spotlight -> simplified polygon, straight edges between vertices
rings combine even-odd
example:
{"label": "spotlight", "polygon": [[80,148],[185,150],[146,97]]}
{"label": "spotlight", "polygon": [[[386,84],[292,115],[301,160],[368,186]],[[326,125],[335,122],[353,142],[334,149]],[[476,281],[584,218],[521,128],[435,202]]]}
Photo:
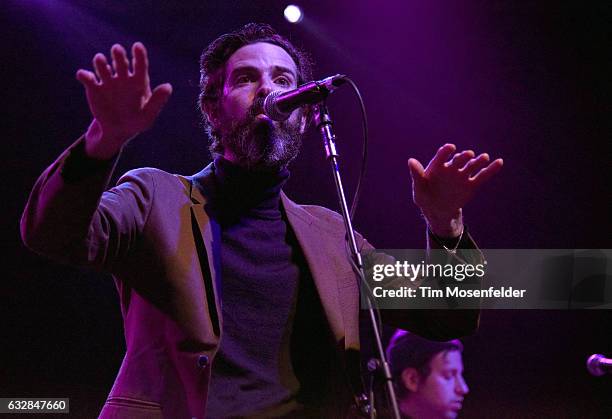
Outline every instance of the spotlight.
{"label": "spotlight", "polygon": [[298,6],[294,5],[289,5],[285,8],[284,13],[284,15],[287,21],[291,23],[298,23],[303,19],[303,15],[302,11]]}

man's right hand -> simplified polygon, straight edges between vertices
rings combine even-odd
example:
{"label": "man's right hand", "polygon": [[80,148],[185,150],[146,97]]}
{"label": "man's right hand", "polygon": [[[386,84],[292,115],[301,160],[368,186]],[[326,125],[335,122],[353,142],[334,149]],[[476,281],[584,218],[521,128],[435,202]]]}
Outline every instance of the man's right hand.
{"label": "man's right hand", "polygon": [[94,118],[85,136],[85,149],[88,156],[97,159],[109,159],[116,155],[129,140],[150,127],[172,93],[172,87],[169,83],[161,84],[151,91],[148,70],[147,51],[142,43],[136,42],[132,47],[132,60],[131,67],[124,48],[117,43],[111,48],[112,68],[103,53],[96,54],[93,59],[95,73],[81,69],[76,72],[76,79],[84,85],[89,106]]}

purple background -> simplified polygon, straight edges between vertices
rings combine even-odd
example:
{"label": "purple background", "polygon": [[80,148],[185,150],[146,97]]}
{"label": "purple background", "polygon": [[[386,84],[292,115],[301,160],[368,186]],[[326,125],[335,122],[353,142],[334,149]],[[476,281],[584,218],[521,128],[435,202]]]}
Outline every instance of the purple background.
{"label": "purple background", "polygon": [[[2,160],[2,240],[5,270],[1,289],[2,351],[0,366],[0,396],[69,396],[74,416],[96,416],[114,379],[124,349],[119,308],[114,288],[106,276],[55,264],[28,253],[18,238],[18,220],[29,191],[40,172],[85,130],[90,118],[81,85],[73,78],[77,68],[88,68],[96,51],[108,52],[113,43],[145,42],[149,50],[153,83],[172,82],[175,92],[153,128],[127,146],[116,175],[135,167],[154,166],[172,172],[191,174],[210,161],[196,106],[200,51],[215,37],[250,21],[266,21],[311,52],[317,62],[316,77],[345,72],[357,82],[366,101],[370,125],[370,159],[355,226],[379,248],[410,248],[423,246],[424,226],[411,200],[407,158],[415,157],[426,163],[441,143],[449,142],[506,159],[503,171],[482,189],[465,211],[466,222],[482,248],[610,248],[609,195],[609,152],[603,147],[610,141],[610,40],[612,9],[609,3],[572,3],[521,1],[397,1],[376,3],[363,1],[310,1],[305,5],[306,19],[298,26],[282,20],[283,1],[224,1],[139,2],[10,0],[0,11],[1,22],[4,148]],[[583,362],[594,351],[612,356],[611,311],[556,312],[548,311],[483,312],[480,333],[465,340],[466,378],[471,389],[464,406],[463,417],[604,417],[612,414],[612,379],[588,377]],[[337,208],[334,188],[317,133],[311,131],[285,191],[297,201]],[[329,103],[335,123],[347,191],[353,192],[360,159],[361,133],[358,105],[349,88],[334,94]]]}

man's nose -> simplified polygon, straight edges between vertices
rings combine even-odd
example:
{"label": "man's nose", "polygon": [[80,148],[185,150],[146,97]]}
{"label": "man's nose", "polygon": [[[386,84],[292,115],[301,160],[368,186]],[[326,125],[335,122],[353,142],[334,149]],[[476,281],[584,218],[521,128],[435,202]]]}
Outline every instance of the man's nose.
{"label": "man's nose", "polygon": [[467,384],[462,376],[457,377],[456,386],[456,392],[459,394],[464,395],[468,393],[469,392],[469,388]]}
{"label": "man's nose", "polygon": [[264,98],[270,93],[273,91],[273,81],[267,78],[262,78],[256,93],[256,97],[260,97]]}

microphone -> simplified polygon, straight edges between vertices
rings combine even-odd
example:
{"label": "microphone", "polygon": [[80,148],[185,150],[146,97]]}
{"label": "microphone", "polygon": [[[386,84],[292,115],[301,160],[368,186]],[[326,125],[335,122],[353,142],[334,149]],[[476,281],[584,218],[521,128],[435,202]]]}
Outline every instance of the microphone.
{"label": "microphone", "polygon": [[601,376],[607,373],[609,374],[612,373],[612,359],[606,358],[600,354],[592,354],[588,359],[586,363],[587,369],[590,374],[594,376]]}
{"label": "microphone", "polygon": [[318,81],[312,81],[304,84],[292,90],[283,92],[279,90],[270,92],[264,100],[263,107],[263,111],[270,119],[278,121],[283,121],[289,118],[290,114],[296,109],[304,105],[317,103],[323,101],[328,95],[345,82],[346,75],[338,74]]}

